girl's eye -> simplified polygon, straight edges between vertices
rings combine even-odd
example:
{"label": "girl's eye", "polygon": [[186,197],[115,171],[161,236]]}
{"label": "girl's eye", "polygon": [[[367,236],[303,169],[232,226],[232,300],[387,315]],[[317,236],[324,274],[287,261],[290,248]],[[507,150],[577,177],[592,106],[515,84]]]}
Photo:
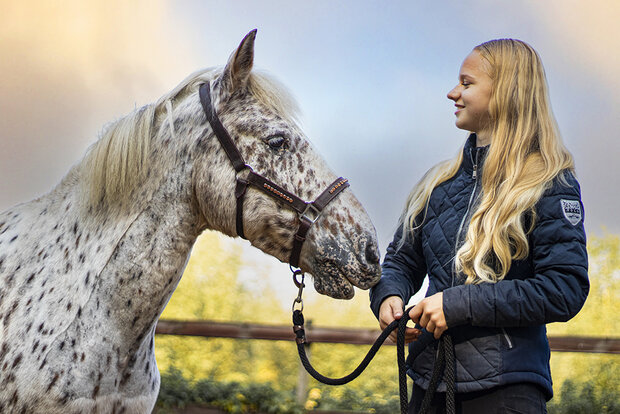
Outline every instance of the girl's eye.
{"label": "girl's eye", "polygon": [[274,149],[278,149],[282,148],[286,140],[283,136],[279,135],[278,135],[268,138],[267,142],[270,147]]}
{"label": "girl's eye", "polygon": [[470,85],[470,82],[466,81],[464,81],[460,83],[462,84],[462,85],[466,87]]}

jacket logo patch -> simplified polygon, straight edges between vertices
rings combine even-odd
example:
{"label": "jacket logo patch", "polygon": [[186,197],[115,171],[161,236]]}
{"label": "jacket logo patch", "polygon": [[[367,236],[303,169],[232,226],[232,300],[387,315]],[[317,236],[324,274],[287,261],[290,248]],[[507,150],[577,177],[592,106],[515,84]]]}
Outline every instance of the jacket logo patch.
{"label": "jacket logo patch", "polygon": [[582,212],[580,202],[577,200],[570,200],[560,199],[563,213],[567,220],[574,226],[578,224],[582,219]]}

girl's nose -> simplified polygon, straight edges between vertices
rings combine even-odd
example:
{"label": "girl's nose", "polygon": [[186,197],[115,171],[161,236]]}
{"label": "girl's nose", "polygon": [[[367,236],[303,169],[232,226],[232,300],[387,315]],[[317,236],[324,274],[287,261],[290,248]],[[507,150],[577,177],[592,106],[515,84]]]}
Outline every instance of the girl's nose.
{"label": "girl's nose", "polygon": [[458,100],[459,96],[459,89],[458,91],[459,86],[458,85],[448,92],[447,97],[447,98],[456,102]]}

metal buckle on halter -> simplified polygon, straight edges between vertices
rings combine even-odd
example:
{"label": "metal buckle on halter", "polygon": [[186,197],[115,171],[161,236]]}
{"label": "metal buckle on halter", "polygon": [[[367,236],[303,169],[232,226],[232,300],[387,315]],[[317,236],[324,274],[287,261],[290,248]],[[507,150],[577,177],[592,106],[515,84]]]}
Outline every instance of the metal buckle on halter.
{"label": "metal buckle on halter", "polygon": [[[311,202],[306,204],[306,206],[305,210],[301,213],[300,218],[301,219],[306,219],[310,222],[313,223],[317,220],[320,215],[321,211],[319,210],[315,207],[313,202]],[[308,211],[312,213],[312,216],[308,215]]]}

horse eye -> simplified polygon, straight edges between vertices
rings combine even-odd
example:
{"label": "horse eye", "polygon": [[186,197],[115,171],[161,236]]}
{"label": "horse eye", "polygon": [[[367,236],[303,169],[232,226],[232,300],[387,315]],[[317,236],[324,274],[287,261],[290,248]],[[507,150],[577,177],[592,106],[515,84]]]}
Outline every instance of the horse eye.
{"label": "horse eye", "polygon": [[286,140],[283,136],[280,135],[269,137],[267,141],[269,146],[274,149],[278,149],[282,147]]}

